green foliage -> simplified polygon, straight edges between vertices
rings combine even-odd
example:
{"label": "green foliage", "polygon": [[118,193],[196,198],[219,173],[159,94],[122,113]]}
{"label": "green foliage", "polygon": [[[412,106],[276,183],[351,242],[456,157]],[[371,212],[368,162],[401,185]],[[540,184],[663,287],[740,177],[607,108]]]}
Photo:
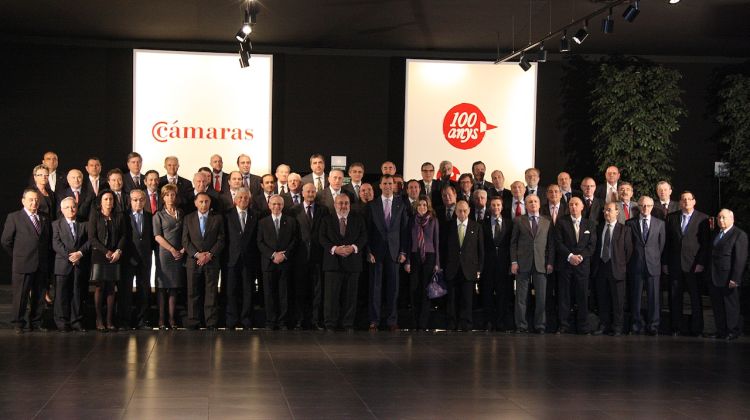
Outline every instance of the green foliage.
{"label": "green foliage", "polygon": [[668,179],[673,171],[672,158],[675,147],[670,135],[679,129],[678,118],[686,113],[680,96],[682,92],[678,86],[681,74],[677,71],[634,59],[617,58],[600,64],[599,72],[594,84],[592,106],[590,111],[594,128],[594,151],[600,171],[611,165],[617,166],[622,174],[622,179],[632,182],[637,195],[652,194],[658,181]]}
{"label": "green foliage", "polygon": [[730,176],[727,182],[728,199],[726,205],[735,212],[735,218],[746,225],[750,219],[750,204],[747,199],[750,188],[750,183],[746,182],[746,178],[750,171],[750,75],[733,74],[725,76],[716,94],[717,98],[716,119],[720,126],[718,141],[725,151],[723,157],[729,166]]}

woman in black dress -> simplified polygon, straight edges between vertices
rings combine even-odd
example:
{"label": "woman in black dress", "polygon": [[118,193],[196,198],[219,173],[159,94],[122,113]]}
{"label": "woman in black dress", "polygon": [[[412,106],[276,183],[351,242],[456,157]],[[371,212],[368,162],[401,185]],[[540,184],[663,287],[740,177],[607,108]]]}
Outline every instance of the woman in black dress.
{"label": "woman in black dress", "polygon": [[161,271],[157,281],[159,308],[159,329],[166,329],[165,317],[168,311],[169,326],[174,329],[177,325],[175,318],[175,311],[178,289],[186,287],[185,258],[185,250],[182,245],[183,215],[182,211],[177,208],[177,187],[171,183],[162,187],[161,194],[164,205],[163,209],[157,212],[153,218],[153,226],[155,239],[159,245],[159,258]]}
{"label": "woman in black dress", "polygon": [[[126,228],[125,221],[122,215],[114,211],[114,205],[115,201],[114,194],[111,190],[102,190],[98,198],[97,211],[91,213],[89,224],[89,241],[92,249],[91,262],[92,260],[91,282],[95,284],[95,297],[96,327],[99,332],[116,331],[112,318],[115,298],[114,285],[120,278],[120,266],[119,261],[125,245],[126,235]],[[102,300],[106,298],[106,325],[102,309]]]}

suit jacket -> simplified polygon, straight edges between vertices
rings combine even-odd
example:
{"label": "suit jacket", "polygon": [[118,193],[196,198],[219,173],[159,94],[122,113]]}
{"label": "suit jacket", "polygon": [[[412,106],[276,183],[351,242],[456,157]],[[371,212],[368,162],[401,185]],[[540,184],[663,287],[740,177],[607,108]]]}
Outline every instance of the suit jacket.
{"label": "suit jacket", "polygon": [[[559,204],[557,218],[556,220],[560,220],[561,218],[569,215],[569,209],[567,205],[562,200]],[[549,217],[552,221],[552,216],[551,214],[549,201],[546,205],[540,208],[540,214]],[[553,224],[557,224],[554,221]]]}
{"label": "suit jacket", "polygon": [[[100,211],[93,211],[89,218],[88,227],[89,240],[91,251],[91,262],[95,264],[104,264],[108,263],[106,256],[107,251],[114,251],[118,249],[125,253],[127,235],[127,223],[123,213],[119,213],[114,210],[111,214],[111,219],[113,236],[112,247],[108,249],[107,244],[108,232],[106,226],[106,222]],[[122,256],[118,262],[119,263],[123,261]]]}
{"label": "suit jacket", "polygon": [[[572,189],[570,193],[570,198],[575,197],[581,198],[582,201],[583,199],[583,195],[582,191],[578,190]],[[569,199],[565,193],[562,193],[561,204],[568,208],[569,203]]]}
{"label": "suit jacket", "polygon": [[468,218],[463,243],[459,245],[459,241],[457,221],[447,225],[446,243],[444,247],[445,273],[447,281],[451,281],[457,277],[459,269],[465,281],[473,281],[477,280],[477,273],[482,272],[485,257],[483,229],[482,225]]}
{"label": "suit jacket", "polygon": [[546,273],[546,265],[554,265],[555,257],[554,232],[551,220],[543,215],[538,218],[538,229],[535,237],[532,233],[528,214],[513,219],[513,230],[511,238],[511,246],[510,250],[511,258],[511,262],[517,262],[520,272],[530,272],[533,270],[540,273]]}
{"label": "suit jacket", "polygon": [[[711,275],[714,286],[719,287],[727,287],[730,280],[735,281],[738,286],[741,285],[746,267],[748,255],[748,238],[746,233],[735,225],[712,247],[711,254]],[[716,242],[716,238],[720,232],[717,232],[713,239],[712,244]]]}
{"label": "suit jacket", "polygon": [[[607,191],[609,187],[606,181],[602,183],[597,184],[594,196],[600,199],[605,203],[608,201],[606,199]],[[619,187],[619,182],[618,184],[618,189]]]}
{"label": "suit jacket", "polygon": [[684,235],[681,228],[682,222],[682,212],[680,211],[669,214],[666,221],[666,247],[664,253],[664,262],[668,265],[670,274],[677,271],[692,272],[696,265],[708,266],[710,253],[711,237],[708,216],[701,212],[694,210],[689,220]]}
{"label": "suit jacket", "polygon": [[[563,270],[572,270],[582,274],[588,277],[590,272],[591,258],[595,251],[596,241],[597,236],[596,231],[596,222],[581,217],[579,228],[579,237],[576,241],[574,225],[571,216],[567,215],[562,217],[558,216],[557,222],[555,225],[555,237],[557,261],[556,268]],[[566,260],[570,254],[579,255],[583,256],[583,262],[577,266],[572,265]]]}
{"label": "suit jacket", "polygon": [[88,268],[90,245],[88,239],[87,223],[81,219],[76,219],[75,224],[76,236],[74,239],[67,221],[63,216],[52,223],[53,236],[52,239],[52,247],[55,252],[54,271],[54,275],[69,275],[75,266],[68,259],[70,253],[76,252],[80,251],[83,255],[77,264],[79,268],[84,269]]}
{"label": "suit jacket", "polygon": [[[218,174],[212,171],[211,175],[210,188],[215,191],[222,192],[230,188],[228,183],[229,179],[229,174],[223,171]],[[220,176],[220,190],[218,191],[214,188],[214,183],[216,174]]]}
{"label": "suit jacket", "polygon": [[[313,173],[310,173],[302,177],[301,181],[301,185],[304,186],[304,185],[309,183],[314,184],[314,178]],[[324,173],[322,177],[323,177],[322,181],[324,189],[329,187],[329,184],[327,179],[327,175]],[[375,187],[375,185],[372,186]]]}
{"label": "suit jacket", "polygon": [[473,184],[473,186],[472,190],[475,191],[479,189],[484,190],[489,192],[489,190],[494,188],[494,185],[490,182],[486,180],[484,180],[480,183],[476,182],[476,179]]}
{"label": "suit jacket", "polygon": [[226,262],[227,266],[232,267],[237,265],[242,262],[256,270],[259,259],[259,252],[257,246],[257,239],[258,215],[248,207],[247,211],[244,231],[241,227],[240,217],[236,207],[228,209],[224,214],[225,230],[225,255],[227,255]]}
{"label": "suit jacket", "polygon": [[587,202],[585,198],[581,198],[584,204],[583,216],[588,219],[593,220],[600,224],[603,222],[603,211],[605,203],[601,198],[595,196],[591,201],[591,206],[587,205]]}
{"label": "suit jacket", "polygon": [[[478,216],[479,210],[472,206],[470,210],[469,218],[481,224],[484,223],[485,220],[489,220],[491,212],[489,207],[485,208],[481,219],[478,219]],[[489,206],[489,201],[488,204]]]}
{"label": "suit jacket", "polygon": [[[330,188],[326,187],[325,189],[317,193],[316,197],[316,201],[327,208],[332,213],[336,212],[334,205],[334,199]],[[348,196],[350,200],[350,204],[354,202],[354,194],[346,190],[342,187],[339,194],[344,194]]]}
{"label": "suit jacket", "polygon": [[142,232],[138,231],[133,212],[126,213],[128,230],[126,246],[123,257],[123,261],[133,266],[145,266],[150,267],[152,259],[153,252],[156,247],[156,243],[154,239],[153,230],[152,215],[144,210],[142,213]]}
{"label": "suit jacket", "polygon": [[[92,191],[81,188],[79,193],[77,218],[78,217],[85,221],[87,220],[91,211],[94,206],[95,198]],[[69,187],[65,187],[64,189],[58,190],[57,199],[57,209],[58,218],[62,217],[61,208],[61,204],[62,200],[68,197],[76,198],[73,190]]]}
{"label": "suit jacket", "polygon": [[199,214],[197,211],[185,216],[183,227],[182,244],[186,251],[188,258],[188,264],[195,264],[195,260],[194,255],[199,252],[210,252],[213,257],[209,264],[214,265],[218,265],[225,245],[224,221],[221,215],[209,212],[205,227],[205,236],[202,236],[200,230]]}
{"label": "suit jacket", "polygon": [[[146,193],[146,200],[144,210],[152,215],[156,213],[151,211],[150,193],[147,189],[143,191]],[[155,196],[156,198],[157,212],[162,209],[163,209],[164,205],[162,198],[160,196],[159,192],[157,191]]]}
{"label": "suit jacket", "polygon": [[668,215],[679,210],[679,203],[670,199],[667,206],[663,206],[658,197],[653,197],[654,205],[651,215],[658,218],[662,220],[666,220]]}
{"label": "suit jacket", "polygon": [[[617,217],[618,223],[624,224],[627,221],[624,209],[624,204],[621,200],[617,202],[618,215]],[[635,201],[631,201],[628,203],[629,207],[629,213],[630,219],[637,218],[640,214],[640,212],[637,204]]]}
{"label": "suit jacket", "polygon": [[[318,240],[322,249],[323,258],[322,267],[324,271],[347,272],[361,272],[362,268],[363,254],[366,249],[367,241],[367,229],[364,218],[355,212],[350,211],[346,220],[346,226],[345,233],[342,237],[339,227],[339,220],[336,213],[331,213],[323,217],[320,228]],[[355,245],[357,248],[357,253],[353,253],[346,257],[344,257],[331,253],[331,249],[335,246],[342,246],[345,245]]]}
{"label": "suit jacket", "polygon": [[[258,194],[253,196],[251,202],[251,206],[261,219],[271,214],[266,197],[265,192],[261,192]],[[292,206],[291,196],[287,195],[281,195],[284,201],[284,207],[283,212],[288,214]]]}
{"label": "suit jacket", "polygon": [[[192,184],[189,180],[178,175],[176,185],[178,190],[177,197],[178,199],[177,206],[185,211],[186,215],[188,212],[184,210],[188,204],[189,200],[189,195],[193,188]],[[169,176],[165,175],[159,178],[159,192],[164,185],[168,184],[168,177]]]}
{"label": "suit jacket", "polygon": [[33,223],[25,211],[22,209],[8,214],[1,238],[3,247],[12,258],[12,273],[21,273],[47,272],[51,237],[51,226],[49,216],[38,214],[41,231],[38,235]]}
{"label": "suit jacket", "polygon": [[[436,179],[433,179],[431,185],[429,197],[431,201],[433,208],[440,204],[442,199],[441,194],[441,190],[443,185],[442,182]],[[426,195],[426,192],[424,180],[420,180],[418,181],[420,188],[420,195]]]}
{"label": "suit jacket", "polygon": [[501,228],[499,234],[493,238],[493,230],[491,217],[485,220],[483,224],[483,233],[485,244],[485,259],[483,267],[485,271],[500,272],[506,275],[509,273],[510,263],[510,246],[513,227],[511,219],[501,215]]}
{"label": "suit jacket", "polygon": [[[229,208],[224,206],[225,202],[220,199],[219,193],[212,189],[205,191],[209,196],[211,200],[210,206],[210,210],[218,214],[221,214]],[[196,211],[197,209],[195,206],[195,189],[191,189],[185,196],[186,200],[182,207],[185,214],[188,214]]]}
{"label": "suit jacket", "polygon": [[391,218],[389,226],[386,224],[383,206],[382,195],[375,198],[368,206],[369,213],[368,240],[368,251],[374,255],[377,262],[382,261],[386,256],[392,259],[393,262],[398,261],[398,257],[400,253],[406,253],[408,238],[408,215],[407,204],[402,201],[395,193],[391,202]]}
{"label": "suit jacket", "polygon": [[[264,272],[274,271],[276,269],[288,269],[289,263],[294,256],[294,252],[297,245],[298,237],[298,228],[296,220],[288,215],[282,214],[280,221],[279,233],[276,232],[272,215],[266,216],[259,221],[258,230],[257,243],[261,256],[261,267]],[[272,260],[274,253],[285,251],[286,259],[279,265],[274,264]]]}
{"label": "suit jacket", "polygon": [[[290,215],[296,219],[299,230],[299,240],[297,244],[297,249],[294,253],[293,261],[295,265],[301,265],[321,263],[323,258],[323,249],[320,244],[320,232],[322,220],[330,214],[328,208],[317,203],[313,203],[313,218],[311,222],[305,211],[304,202],[291,208]],[[364,252],[364,248],[360,248],[360,254]]]}
{"label": "suit jacket", "polygon": [[630,230],[633,244],[633,253],[629,262],[628,271],[636,275],[640,275],[646,268],[650,276],[659,276],[661,272],[661,257],[666,241],[665,226],[663,221],[654,217],[650,218],[649,234],[646,241],[643,241],[641,217],[629,219],[626,223]]}
{"label": "suit jacket", "polygon": [[[119,213],[123,213],[127,212],[130,206],[129,197],[122,189],[119,197],[113,190],[114,200],[114,212]],[[96,205],[96,201],[92,208],[91,212],[97,212]]]}
{"label": "suit jacket", "polygon": [[[84,175],[83,182],[81,188],[83,190],[89,191],[94,197],[96,197],[91,181],[87,173],[83,171]],[[107,181],[104,176],[100,175],[98,179],[98,186],[97,193],[104,189],[108,189],[109,187]]]}
{"label": "suit jacket", "polygon": [[[612,232],[610,246],[612,273],[614,278],[619,281],[624,281],[626,278],[627,264],[631,257],[633,251],[632,238],[629,227],[623,224],[615,223]],[[605,264],[601,259],[601,254],[604,237],[604,228],[607,224],[602,224],[597,227],[597,242],[595,251],[592,259],[593,263],[592,271],[593,275],[598,275],[598,271]]]}
{"label": "suit jacket", "polygon": [[144,181],[145,177],[144,174],[140,174],[139,179],[139,184],[136,188],[136,186],[130,173],[131,172],[127,171],[127,170],[123,172],[123,190],[127,195],[132,189],[137,189],[146,190],[146,186]]}

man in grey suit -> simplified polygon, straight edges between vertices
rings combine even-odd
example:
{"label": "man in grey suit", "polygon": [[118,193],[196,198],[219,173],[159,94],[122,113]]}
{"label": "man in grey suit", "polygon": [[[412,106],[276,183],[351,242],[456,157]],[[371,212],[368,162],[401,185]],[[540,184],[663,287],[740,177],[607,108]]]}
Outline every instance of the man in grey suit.
{"label": "man in grey suit", "polygon": [[318,193],[328,186],[328,181],[325,175],[325,160],[322,154],[317,153],[310,156],[310,167],[312,172],[302,177],[302,186],[308,183],[312,183],[315,186]]}
{"label": "man in grey suit", "polygon": [[54,263],[55,285],[56,289],[54,305],[54,316],[55,322],[60,332],[68,332],[72,330],[84,332],[82,304],[83,297],[88,288],[88,267],[89,245],[86,223],[77,218],[77,205],[74,197],[66,197],[60,203],[62,217],[53,222],[53,235],[52,246],[56,254]]}
{"label": "man in grey suit", "polygon": [[23,209],[8,214],[2,234],[1,242],[3,247],[12,258],[12,298],[11,321],[14,325],[17,334],[23,333],[27,303],[31,300],[29,320],[30,330],[47,331],[42,325],[42,317],[44,306],[44,298],[48,268],[48,251],[50,247],[51,229],[48,217],[37,212],[39,205],[39,193],[34,189],[25,189],[22,198]]}
{"label": "man in grey suit", "polygon": [[[657,335],[660,318],[659,300],[661,265],[661,257],[666,241],[665,225],[663,221],[651,216],[651,212],[653,208],[653,200],[647,196],[642,196],[638,201],[640,215],[632,218],[626,222],[632,235],[633,253],[628,265],[628,273],[631,283],[631,294],[630,298],[632,321],[632,334],[640,334],[644,328],[649,335]],[[645,326],[641,314],[641,298],[644,285],[646,286],[648,299],[648,314]]]}
{"label": "man in grey suit", "polygon": [[711,338],[725,338],[730,341],[738,338],[740,332],[740,312],[739,291],[746,267],[748,255],[748,238],[746,233],[734,225],[734,215],[732,211],[722,208],[717,217],[719,229],[712,242],[713,246],[711,253],[711,274],[712,280],[710,286],[712,302],[716,326],[716,332]]}
{"label": "man in grey suit", "polygon": [[633,195],[634,194],[632,185],[628,182],[621,182],[618,189],[619,195],[619,200],[617,201],[618,207],[618,223],[624,224],[627,220],[637,218],[639,211],[640,205],[632,201]]}
{"label": "man in grey suit", "polygon": [[380,186],[381,194],[372,201],[368,207],[368,262],[370,263],[369,330],[373,332],[377,330],[380,322],[381,296],[385,285],[385,308],[388,328],[392,331],[398,331],[397,316],[397,302],[399,287],[399,265],[406,260],[406,254],[408,235],[408,216],[407,206],[399,196],[394,195],[394,181],[392,175],[385,174],[381,176]]}
{"label": "man in grey suit", "polygon": [[525,202],[526,213],[513,219],[514,226],[511,241],[511,273],[516,276],[516,289],[515,312],[517,331],[521,333],[528,332],[528,325],[526,317],[526,303],[529,291],[529,285],[533,284],[535,291],[535,302],[534,327],[537,333],[543,334],[546,329],[545,304],[546,296],[546,276],[552,273],[555,254],[552,224],[549,218],[539,216],[540,201],[538,196],[534,194],[526,197]]}

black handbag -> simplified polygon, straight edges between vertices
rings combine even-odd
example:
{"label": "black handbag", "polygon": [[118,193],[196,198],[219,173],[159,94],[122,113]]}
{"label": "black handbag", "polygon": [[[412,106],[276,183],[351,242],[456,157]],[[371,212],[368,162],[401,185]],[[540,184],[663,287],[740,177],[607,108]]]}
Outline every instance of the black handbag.
{"label": "black handbag", "polygon": [[92,265],[90,281],[93,282],[100,282],[105,281],[112,282],[116,282],[120,280],[120,264],[97,264]]}
{"label": "black handbag", "polygon": [[443,270],[438,270],[433,273],[432,279],[426,287],[426,292],[429,299],[436,299],[445,296],[447,293],[447,287],[445,283],[444,277]]}

